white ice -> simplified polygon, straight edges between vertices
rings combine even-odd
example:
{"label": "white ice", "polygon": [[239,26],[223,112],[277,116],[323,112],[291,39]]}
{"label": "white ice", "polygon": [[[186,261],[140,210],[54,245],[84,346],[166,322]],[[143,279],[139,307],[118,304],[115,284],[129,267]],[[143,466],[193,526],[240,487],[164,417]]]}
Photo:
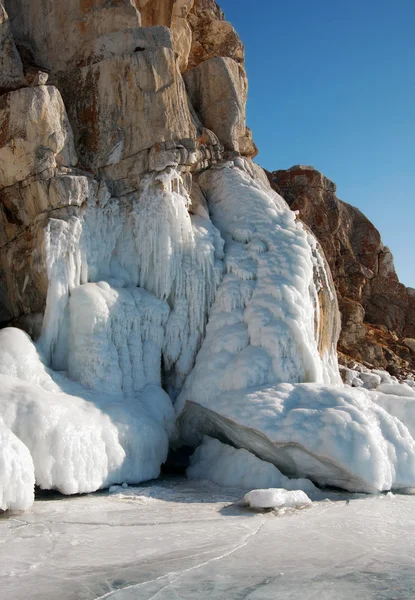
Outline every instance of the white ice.
{"label": "white ice", "polygon": [[36,484],[44,489],[56,489],[66,494],[91,492],[115,483],[136,483],[159,476],[160,466],[167,456],[169,434],[173,431],[174,412],[169,398],[159,387],[147,385],[134,397],[128,397],[121,394],[90,390],[60,374],[51,372],[45,367],[30,338],[20,330],[9,328],[0,331],[0,373],[9,368],[10,375],[0,374],[0,413],[5,424],[24,445],[30,454],[34,464]]}
{"label": "white ice", "polygon": [[288,491],[280,488],[269,488],[267,489],[258,489],[247,492],[240,503],[247,505],[252,508],[263,509],[301,508],[311,504],[311,500],[303,490]]}
{"label": "white ice", "polygon": [[[318,287],[314,279],[315,269],[322,266],[317,259],[315,238],[307,232],[281,197],[257,180],[253,179],[245,162],[239,161],[237,166],[232,162],[206,171],[198,180],[207,198],[213,222],[225,240],[225,260],[226,274],[218,289],[216,299],[211,311],[205,337],[194,368],[187,379],[179,400],[178,409],[182,408],[186,400],[205,402],[231,390],[241,390],[282,382],[317,382],[341,385],[337,364],[336,339],[322,357],[319,353],[316,320],[318,313]],[[328,286],[328,275],[324,284]]]}
{"label": "white ice", "polygon": [[225,487],[236,487],[242,489],[265,488],[284,488],[288,490],[302,490],[306,492],[313,492],[317,489],[309,479],[290,479],[282,474],[273,464],[261,460],[251,453],[244,449],[238,449],[206,436],[202,443],[196,450],[191,459],[190,465],[186,472],[188,479],[208,480]]}
{"label": "white ice", "polygon": [[0,417],[0,510],[23,511],[28,509],[33,504],[35,479],[33,461],[28,449],[12,432],[4,423]]}
{"label": "white ice", "polygon": [[[190,199],[177,170],[169,167],[165,172],[148,175],[144,180],[141,189],[135,193],[119,199],[110,197],[105,187],[101,188],[96,198],[89,199],[88,207],[82,217],[73,217],[68,223],[52,220],[47,231],[47,248],[49,287],[43,330],[40,344],[52,366],[59,370],[66,370],[68,354],[72,355],[67,341],[73,324],[68,325],[68,299],[81,284],[106,282],[122,296],[121,288],[139,288],[163,302],[168,312],[161,320],[163,338],[161,348],[168,387],[174,395],[180,389],[184,379],[191,369],[204,332],[209,309],[213,301],[222,273],[223,240],[209,219],[190,215],[188,211]],[[120,334],[127,333],[122,331],[124,324],[122,319],[114,317]],[[126,327],[135,318],[130,307]]]}
{"label": "white ice", "polygon": [[181,418],[183,436],[195,443],[195,431],[228,439],[238,447],[242,447],[275,464],[285,474],[296,477],[306,477],[320,485],[333,485],[352,491],[372,492],[415,486],[415,443],[406,426],[372,400],[372,392],[360,389],[342,388],[333,388],[317,384],[282,384],[271,387],[224,393],[206,402],[189,403]]}

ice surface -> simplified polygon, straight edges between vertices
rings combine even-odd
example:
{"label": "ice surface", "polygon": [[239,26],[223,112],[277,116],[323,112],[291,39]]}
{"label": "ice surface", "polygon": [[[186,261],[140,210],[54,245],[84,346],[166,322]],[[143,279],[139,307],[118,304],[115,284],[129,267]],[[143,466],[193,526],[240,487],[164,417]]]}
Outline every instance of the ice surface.
{"label": "ice surface", "polygon": [[265,488],[284,488],[288,490],[303,490],[307,492],[313,492],[317,489],[309,479],[290,479],[285,476],[272,464],[261,460],[251,453],[243,449],[238,449],[206,436],[191,458],[191,463],[186,473],[190,479],[208,480],[226,487],[237,487],[242,489]]}
{"label": "ice surface", "polygon": [[405,397],[415,398],[415,391],[408,385],[406,383],[396,384],[381,383],[376,389],[378,391],[384,394],[388,394]]}
{"label": "ice surface", "polygon": [[4,423],[0,417],[0,510],[24,511],[32,505],[34,500],[34,489],[35,479],[33,462],[29,450],[12,432]]}
{"label": "ice surface", "polygon": [[361,498],[350,495],[310,495],[313,502],[307,510],[282,514],[253,512],[237,505],[242,492],[200,482],[160,481],[156,485],[125,489],[110,495],[103,493],[82,497],[60,499],[46,497],[36,502],[31,510],[23,515],[0,519],[0,588],[6,600],[64,600],[106,598],[113,600],[169,600],[180,598],[184,600],[236,600],[243,597],[252,600],[301,600],[363,598],[367,600],[412,600],[415,595],[413,536],[415,522],[414,497],[393,495]]}
{"label": "ice surface", "polygon": [[320,485],[333,485],[352,491],[374,492],[396,488],[413,487],[415,483],[415,442],[403,423],[388,413],[371,399],[374,392],[360,389],[334,388],[317,384],[282,384],[255,390],[239,391],[224,393],[214,399],[196,404],[189,402],[181,417],[182,435],[191,443],[197,444],[196,431],[225,440],[239,448],[245,448],[264,460],[274,463],[284,474],[294,477],[306,477]]}
{"label": "ice surface", "polygon": [[274,488],[269,488],[267,489],[258,489],[248,492],[243,498],[241,502],[252,508],[264,509],[271,508],[300,508],[311,504],[311,500],[304,491],[298,490],[292,491],[288,491],[284,489]]}

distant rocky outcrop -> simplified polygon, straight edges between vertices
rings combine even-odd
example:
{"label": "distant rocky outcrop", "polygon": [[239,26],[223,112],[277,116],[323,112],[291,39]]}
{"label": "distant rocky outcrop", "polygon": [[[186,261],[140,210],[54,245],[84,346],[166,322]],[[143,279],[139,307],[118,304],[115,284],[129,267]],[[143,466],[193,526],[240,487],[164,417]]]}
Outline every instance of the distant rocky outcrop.
{"label": "distant rocky outcrop", "polygon": [[380,234],[371,222],[356,208],[338,199],[336,195],[336,185],[314,168],[298,165],[286,170],[279,170],[268,174],[271,184],[285,199],[293,210],[298,210],[300,218],[309,226],[320,242],[332,271],[342,315],[342,328],[338,348],[345,363],[355,360],[367,365],[385,368],[395,375],[415,371],[415,291],[400,283],[396,274],[391,250],[382,243]]}

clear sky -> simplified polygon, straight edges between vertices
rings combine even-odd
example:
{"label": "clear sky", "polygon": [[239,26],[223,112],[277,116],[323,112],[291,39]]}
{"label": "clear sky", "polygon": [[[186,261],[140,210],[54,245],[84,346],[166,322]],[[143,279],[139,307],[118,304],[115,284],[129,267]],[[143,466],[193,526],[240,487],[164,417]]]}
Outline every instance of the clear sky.
{"label": "clear sky", "polygon": [[405,285],[415,288],[415,0],[217,0],[227,18],[234,25],[246,47],[246,63],[249,81],[248,122],[260,151],[257,162],[269,170],[284,169],[296,164],[312,165],[336,183],[339,197],[362,210],[380,231],[383,241],[392,250],[398,275]]}

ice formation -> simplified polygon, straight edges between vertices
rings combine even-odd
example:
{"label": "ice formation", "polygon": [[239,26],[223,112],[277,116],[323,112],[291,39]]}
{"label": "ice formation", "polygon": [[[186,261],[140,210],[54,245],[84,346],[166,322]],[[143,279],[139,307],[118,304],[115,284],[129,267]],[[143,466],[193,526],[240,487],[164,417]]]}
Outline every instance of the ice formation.
{"label": "ice formation", "polygon": [[[49,285],[42,335],[36,346],[22,331],[11,328],[0,331],[0,395],[1,433],[5,449],[0,460],[0,489],[3,507],[27,507],[33,497],[33,468],[37,486],[69,494],[92,491],[112,484],[135,483],[157,477],[172,438],[177,442],[176,416],[182,438],[196,447],[206,434],[229,444],[209,439],[196,451],[188,476],[205,477],[226,485],[314,490],[311,481],[286,479],[308,477],[318,484],[368,492],[415,486],[415,442],[408,430],[414,433],[413,401],[415,394],[411,381],[401,385],[381,372],[346,372],[346,381],[361,390],[342,385],[337,364],[338,311],[329,269],[315,239],[264,179],[264,174],[249,161],[238,158],[200,173],[195,184],[205,198],[192,216],[189,212],[190,197],[175,166],[146,176],[138,192],[113,199],[103,183],[94,187],[86,203],[66,222],[51,218],[45,235]],[[400,403],[392,402],[392,395],[400,395]]]}
{"label": "ice formation", "polygon": [[[0,401],[0,410],[5,424],[23,443],[30,452],[34,464],[36,484],[45,489],[57,489],[65,494],[90,492],[113,483],[142,481],[158,476],[161,463],[166,459],[168,446],[168,433],[172,426],[173,411],[170,400],[162,390],[146,386],[136,398],[128,398],[121,394],[92,391],[59,373],[53,373],[46,368],[29,337],[20,330],[9,328],[0,331],[0,364],[7,364],[12,375],[21,370],[26,372],[25,378],[1,374]],[[159,407],[155,419],[148,397],[155,397]],[[2,343],[6,337],[11,353]],[[165,394],[165,399],[160,399],[160,394]]]}
{"label": "ice formation", "polygon": [[[192,368],[204,331],[210,306],[213,302],[222,271],[223,242],[218,232],[209,219],[189,215],[190,198],[176,169],[169,168],[164,172],[151,174],[146,177],[139,192],[119,199],[111,197],[105,188],[101,189],[95,198],[91,198],[83,217],[72,217],[68,223],[52,220],[47,232],[48,273],[50,282],[43,331],[40,344],[54,368],[61,370],[71,369],[67,362],[68,356],[72,356],[69,333],[73,329],[67,324],[69,295],[77,287],[88,282],[105,282],[115,290],[113,296],[118,295],[119,300],[106,299],[112,305],[107,309],[119,311],[118,302],[125,303],[128,293],[138,299],[137,286],[159,301],[160,315],[156,318],[156,301],[153,302],[152,321],[142,325],[147,331],[156,325],[154,319],[162,326],[160,349],[169,390],[174,394],[180,389],[186,376]],[[112,317],[115,334],[123,345],[127,344],[128,329],[135,317],[130,302],[125,321],[120,315]],[[73,307],[69,306],[69,313],[73,313]],[[128,287],[129,292],[119,291]]]}
{"label": "ice formation", "polygon": [[253,490],[245,495],[240,503],[245,504],[252,508],[264,509],[299,508],[304,507],[312,503],[306,493],[300,490],[292,491],[288,491],[284,489],[271,489],[259,489]]}
{"label": "ice formation", "polygon": [[[340,384],[334,335],[321,357],[316,333],[319,329],[318,316],[318,286],[315,281],[315,271],[322,266],[317,259],[315,238],[307,232],[281,197],[252,176],[246,163],[238,160],[206,171],[198,180],[208,200],[213,220],[225,241],[225,261],[226,273],[218,289],[216,300],[210,313],[206,334],[194,368],[187,380],[179,399],[179,410],[187,400],[205,403],[226,392],[285,382],[312,382]],[[338,310],[333,299],[333,312]]]}
{"label": "ice formation", "polygon": [[302,490],[306,492],[313,492],[317,489],[309,479],[290,479],[282,474],[273,464],[261,460],[251,453],[244,449],[238,449],[222,443],[218,440],[206,436],[191,458],[191,463],[186,473],[189,479],[196,479],[207,480],[226,487],[237,487],[242,489],[265,488],[284,488],[288,490]]}
{"label": "ice formation", "polygon": [[182,434],[190,441],[197,443],[195,436],[201,432],[227,441],[237,447],[246,449],[263,459],[276,465],[284,474],[294,477],[307,477],[321,486],[332,485],[351,491],[372,492],[401,488],[412,487],[415,480],[415,442],[405,425],[371,400],[371,391],[330,387],[319,384],[280,384],[255,390],[237,391],[225,393],[205,403],[194,404],[189,402],[181,417]]}

